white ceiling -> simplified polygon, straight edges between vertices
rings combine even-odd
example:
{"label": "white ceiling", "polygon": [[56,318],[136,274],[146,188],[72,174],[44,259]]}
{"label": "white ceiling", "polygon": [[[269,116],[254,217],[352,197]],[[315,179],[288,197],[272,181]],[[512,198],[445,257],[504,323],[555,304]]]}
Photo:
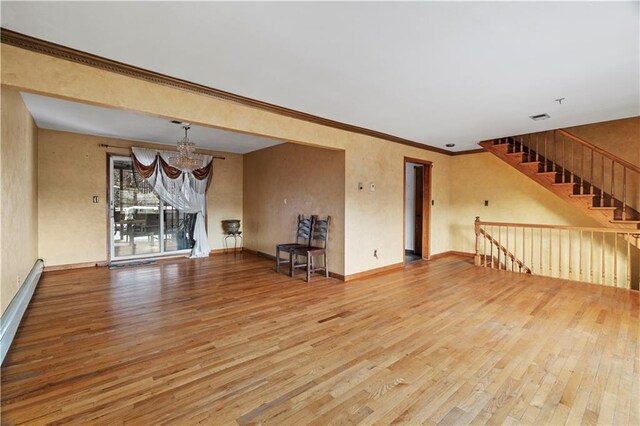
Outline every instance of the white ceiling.
{"label": "white ceiling", "polygon": [[[138,141],[175,145],[177,141],[184,136],[184,131],[181,126],[162,118],[127,111],[104,108],[25,93],[21,93],[24,101],[39,128],[49,129]],[[200,126],[192,125],[189,131],[189,139],[195,143],[197,148],[236,153],[242,154],[282,143],[282,141]]]}
{"label": "white ceiling", "polygon": [[[640,7],[638,2],[278,2],[1,2],[2,27],[105,57],[263,101],[439,147],[455,142],[454,150],[473,149],[478,141],[495,137],[640,115]],[[535,123],[527,117],[547,112],[552,119]],[[565,97],[561,106],[553,100]]]}

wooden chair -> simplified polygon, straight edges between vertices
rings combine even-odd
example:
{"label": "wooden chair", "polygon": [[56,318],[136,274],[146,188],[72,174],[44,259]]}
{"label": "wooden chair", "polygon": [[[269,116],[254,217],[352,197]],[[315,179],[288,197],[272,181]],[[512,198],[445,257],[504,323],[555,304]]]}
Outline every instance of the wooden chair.
{"label": "wooden chair", "polygon": [[312,243],[310,239],[313,225],[313,217],[304,218],[306,217],[303,215],[298,215],[298,219],[296,231],[296,242],[292,243],[276,244],[276,272],[280,272],[280,263],[287,263],[288,261],[283,261],[280,257],[280,252],[287,252],[292,249],[297,248],[308,247]]}
{"label": "wooden chair", "polygon": [[[313,226],[310,245],[306,247],[289,248],[290,259],[289,257],[290,275],[292,278],[296,268],[306,267],[306,282],[310,282],[311,274],[318,271],[324,271],[325,277],[329,277],[328,262],[328,256],[327,252],[328,247],[329,231],[331,217],[329,216],[324,220],[320,220],[314,216]],[[316,266],[314,258],[321,256],[324,258],[322,266]],[[306,263],[296,263],[300,256],[306,258]]]}

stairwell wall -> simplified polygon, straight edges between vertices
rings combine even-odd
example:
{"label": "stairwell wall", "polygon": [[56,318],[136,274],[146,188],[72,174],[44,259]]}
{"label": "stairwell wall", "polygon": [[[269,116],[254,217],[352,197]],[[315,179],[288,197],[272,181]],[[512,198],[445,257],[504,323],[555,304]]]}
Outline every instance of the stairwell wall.
{"label": "stairwell wall", "polygon": [[[626,119],[609,121],[573,127],[565,129],[570,133],[609,152],[614,155],[640,167],[640,116]],[[627,203],[640,212],[640,174],[627,173]],[[622,185],[621,172],[618,168],[615,177],[615,197],[621,200]],[[606,161],[605,166],[604,180],[606,190],[608,190],[611,177],[610,162]],[[596,170],[600,165],[599,160],[596,156]]]}
{"label": "stairwell wall", "polygon": [[[564,201],[540,185],[490,153],[475,154],[456,156],[452,158],[451,198],[451,225],[450,229],[452,250],[464,252],[474,252],[475,246],[474,219],[477,215],[484,221],[583,226],[599,226],[597,222]],[[488,206],[484,205],[485,200],[489,201]]]}

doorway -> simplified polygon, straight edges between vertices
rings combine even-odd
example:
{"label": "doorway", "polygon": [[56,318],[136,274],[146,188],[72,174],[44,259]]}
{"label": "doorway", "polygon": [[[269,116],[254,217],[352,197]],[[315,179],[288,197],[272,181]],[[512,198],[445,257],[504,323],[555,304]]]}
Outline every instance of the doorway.
{"label": "doorway", "polygon": [[431,163],[417,159],[405,158],[404,163],[404,254],[405,264],[429,258],[429,234],[431,195]]}
{"label": "doorway", "polygon": [[134,174],[131,157],[109,156],[109,257],[113,261],[189,253],[194,244],[193,233],[196,215],[181,212],[158,198],[148,183]]}

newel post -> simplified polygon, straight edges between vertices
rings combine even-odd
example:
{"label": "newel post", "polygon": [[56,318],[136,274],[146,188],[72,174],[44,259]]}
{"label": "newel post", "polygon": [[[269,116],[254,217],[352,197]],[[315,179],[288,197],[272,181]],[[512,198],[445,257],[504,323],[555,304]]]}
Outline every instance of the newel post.
{"label": "newel post", "polygon": [[480,266],[481,264],[479,252],[479,248],[480,228],[480,218],[481,217],[477,216],[474,223],[475,227],[475,251],[474,262],[475,266]]}

